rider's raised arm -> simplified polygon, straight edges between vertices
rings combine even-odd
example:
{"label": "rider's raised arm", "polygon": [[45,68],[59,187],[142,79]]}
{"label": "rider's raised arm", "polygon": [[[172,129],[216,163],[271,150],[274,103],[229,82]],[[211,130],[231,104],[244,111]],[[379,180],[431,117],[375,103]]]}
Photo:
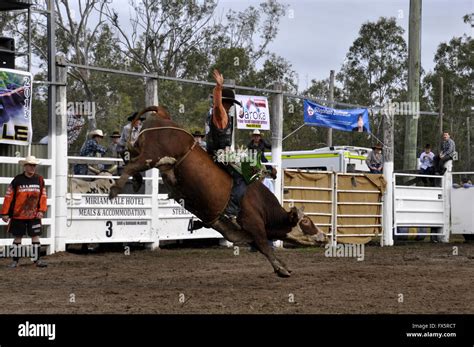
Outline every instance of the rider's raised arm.
{"label": "rider's raised arm", "polygon": [[213,113],[212,120],[214,124],[217,128],[222,129],[226,128],[228,123],[228,117],[227,113],[224,108],[222,102],[222,92],[224,79],[222,75],[218,70],[214,70],[213,75],[216,81],[216,85],[213,92]]}

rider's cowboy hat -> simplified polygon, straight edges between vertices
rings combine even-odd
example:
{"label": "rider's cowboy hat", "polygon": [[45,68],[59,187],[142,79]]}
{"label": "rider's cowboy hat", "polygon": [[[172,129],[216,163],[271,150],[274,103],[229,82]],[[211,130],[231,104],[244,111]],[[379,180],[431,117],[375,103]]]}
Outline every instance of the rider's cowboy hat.
{"label": "rider's cowboy hat", "polygon": [[261,135],[261,132],[258,130],[254,130],[252,133],[252,135]]}
{"label": "rider's cowboy hat", "polygon": [[112,138],[120,138],[121,136],[120,132],[118,131],[113,131],[113,133],[109,136]]}
{"label": "rider's cowboy hat", "polygon": [[240,105],[242,108],[242,104],[239,101],[235,99],[235,93],[232,89],[228,88],[223,88],[222,91],[222,102],[227,101]]}
{"label": "rider's cowboy hat", "polygon": [[97,129],[92,131],[91,131],[89,135],[90,135],[91,139],[92,138],[95,136],[104,137],[104,135],[102,131],[103,130]]}
{"label": "rider's cowboy hat", "polygon": [[22,165],[30,164],[31,165],[37,165],[41,162],[34,156],[27,156],[25,159],[19,160],[19,164]]}

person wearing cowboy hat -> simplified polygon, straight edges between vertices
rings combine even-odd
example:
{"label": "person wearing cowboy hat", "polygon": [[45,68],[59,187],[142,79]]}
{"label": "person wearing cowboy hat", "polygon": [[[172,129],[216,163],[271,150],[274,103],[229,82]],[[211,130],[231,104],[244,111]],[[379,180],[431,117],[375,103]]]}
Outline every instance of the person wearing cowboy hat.
{"label": "person wearing cowboy hat", "polygon": [[[18,162],[23,166],[24,172],[16,176],[9,185],[6,193],[1,211],[1,217],[3,221],[8,223],[8,232],[12,233],[14,237],[13,246],[17,251],[20,246],[22,241],[22,237],[27,233],[32,239],[32,255],[37,267],[46,267],[47,263],[40,259],[40,250],[41,220],[44,216],[47,210],[47,197],[44,182],[44,178],[36,173],[36,168],[40,161],[34,156],[28,156]],[[12,263],[8,266],[13,268],[18,267],[19,257],[14,255]]]}
{"label": "person wearing cowboy hat", "polygon": [[376,145],[372,147],[372,150],[368,155],[366,159],[366,163],[371,173],[380,174],[384,173],[383,172],[384,158],[382,152],[383,148],[381,144],[376,144]]}
{"label": "person wearing cowboy hat", "polygon": [[[105,155],[106,157],[119,158],[120,158],[119,148],[120,148],[119,144],[121,136],[120,132],[118,131],[113,131],[113,132],[109,137],[111,141],[108,147],[107,146],[107,151]],[[121,163],[118,163],[118,172],[120,173],[123,168],[123,162],[119,162]],[[109,164],[111,165],[106,165],[105,168],[107,170],[113,167],[115,165]]]}
{"label": "person wearing cowboy hat", "polygon": [[[216,82],[212,96],[213,104],[206,121],[206,148],[209,155],[213,156],[214,160],[218,157],[216,154],[231,147],[232,143],[233,125],[230,115],[230,109],[235,104],[243,106],[235,97],[235,93],[232,89],[223,87],[224,81],[223,75],[215,68],[213,72],[213,77]],[[233,187],[229,203],[224,213],[235,225],[235,227],[240,228],[236,221],[236,216],[240,208],[240,201],[245,191],[245,181],[240,173],[231,168],[229,164],[219,163],[227,170],[232,177],[233,181]],[[187,230],[197,230],[203,226],[202,222],[191,219]]]}
{"label": "person wearing cowboy hat", "polygon": [[142,123],[145,119],[144,115],[137,119],[135,119],[138,113],[139,112],[134,112],[128,116],[127,119],[130,123],[126,124],[122,129],[121,136],[119,141],[118,152],[123,152],[127,150],[131,151],[135,142],[137,139],[141,129]]}
{"label": "person wearing cowboy hat", "polygon": [[268,162],[264,156],[263,155],[263,151],[264,153],[265,149],[271,150],[271,144],[266,140],[262,138],[262,135],[260,131],[256,129],[252,133],[251,137],[252,137],[250,142],[248,143],[247,148],[251,150],[255,150],[262,154],[262,162]]}
{"label": "person wearing cowboy hat", "polygon": [[[99,129],[95,129],[89,133],[89,139],[85,142],[80,151],[80,156],[87,157],[100,157],[105,154],[108,149],[101,145],[100,144],[104,136],[103,132]],[[81,175],[87,175],[88,171],[88,164],[76,164],[74,168],[74,174]],[[104,168],[103,165],[98,165],[99,170],[102,170]]]}
{"label": "person wearing cowboy hat", "polygon": [[195,140],[201,147],[202,148],[206,151],[206,143],[204,140],[205,135],[199,131],[197,130],[192,133],[192,134]]}
{"label": "person wearing cowboy hat", "polygon": [[240,102],[235,99],[235,94],[232,89],[223,87],[224,79],[222,74],[216,69],[213,72],[213,76],[216,82],[216,85],[213,91],[213,105],[207,124],[209,130],[206,137],[207,147],[208,154],[214,155],[217,150],[224,150],[232,145],[233,124],[229,114],[231,107],[235,104],[242,106]]}
{"label": "person wearing cowboy hat", "polygon": [[114,158],[119,157],[118,150],[119,143],[120,141],[121,135],[119,131],[113,131],[113,133],[109,136],[111,140],[111,141],[107,149],[107,156],[112,157]]}
{"label": "person wearing cowboy hat", "polygon": [[[271,144],[266,140],[262,138],[261,132],[256,128],[252,133],[252,140],[248,143],[247,147],[250,151],[254,151],[256,155],[260,157],[260,161],[265,164],[269,160],[264,156],[264,152],[266,149],[271,150]],[[276,177],[276,169],[269,165],[266,168],[269,176],[275,179]]]}

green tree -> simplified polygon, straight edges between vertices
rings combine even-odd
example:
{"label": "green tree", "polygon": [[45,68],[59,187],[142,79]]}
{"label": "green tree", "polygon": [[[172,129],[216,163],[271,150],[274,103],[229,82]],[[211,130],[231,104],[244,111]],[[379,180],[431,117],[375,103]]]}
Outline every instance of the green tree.
{"label": "green tree", "polygon": [[[396,24],[396,19],[382,17],[376,22],[368,22],[363,24],[359,32],[359,36],[353,43],[346,56],[346,60],[336,78],[342,83],[344,94],[343,100],[355,104],[371,106],[381,106],[394,101],[398,101],[401,92],[406,89],[407,73],[407,46],[403,36],[404,30]],[[379,139],[382,134],[382,120],[381,116],[374,116],[372,131]]]}
{"label": "green tree", "polygon": [[[474,78],[473,67],[474,69],[474,43],[473,38],[465,34],[461,37],[453,37],[448,43],[444,42],[439,45],[434,58],[435,64],[434,70],[426,75],[424,82],[428,91],[429,103],[433,109],[439,110],[440,86],[440,77],[444,78],[444,122],[443,127],[452,133],[452,137],[456,142],[456,146],[459,156],[459,161],[454,165],[459,166],[459,170],[471,170],[473,161],[468,159],[467,138],[467,125],[466,118],[471,116],[472,98],[472,82]],[[431,139],[436,139],[435,146],[441,141],[440,138],[438,121],[432,120],[432,126],[428,128],[427,134]],[[463,18],[465,23],[469,23],[473,15],[467,15]]]}

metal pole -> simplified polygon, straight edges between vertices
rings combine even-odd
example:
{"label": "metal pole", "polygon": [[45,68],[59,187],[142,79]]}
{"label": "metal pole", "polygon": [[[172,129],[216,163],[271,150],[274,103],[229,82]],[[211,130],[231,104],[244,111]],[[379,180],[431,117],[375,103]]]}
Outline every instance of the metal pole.
{"label": "metal pole", "polygon": [[28,20],[27,18],[28,24],[28,71],[31,72],[32,62],[32,58],[31,39],[31,10],[29,6],[27,12]]}
{"label": "metal pole", "polygon": [[470,139],[471,135],[470,124],[470,117],[469,115],[466,119],[467,133],[467,167],[466,171],[469,171],[471,168],[471,146]]}
{"label": "metal pole", "polygon": [[440,136],[443,132],[444,130],[443,124],[443,120],[444,114],[443,115],[444,107],[443,101],[444,97],[444,81],[443,77],[440,77],[440,90],[439,109],[439,132]]}
{"label": "metal pole", "polygon": [[[329,93],[329,100],[333,108],[334,96],[334,83],[335,71],[330,69]],[[328,128],[327,139],[327,144],[330,148],[332,145],[333,134],[333,130],[332,128]]]}
{"label": "metal pole", "polygon": [[381,240],[381,246],[393,246],[394,242],[393,237],[393,177],[394,165],[393,161],[394,159],[393,155],[394,141],[394,117],[393,112],[389,111],[384,113],[384,141],[385,145],[384,150],[384,167],[383,172],[384,178],[387,184],[383,202],[383,236]]}
{"label": "metal pole", "polygon": [[65,57],[61,55],[56,57],[57,67],[57,79],[63,85],[52,86],[57,92],[57,107],[55,111],[55,131],[53,136],[49,138],[49,147],[53,146],[55,154],[53,157],[53,165],[55,168],[54,183],[52,186],[54,201],[54,205],[55,215],[53,224],[55,240],[54,239],[55,251],[65,251],[65,244],[63,235],[67,232],[67,202],[66,198],[67,194],[68,170],[68,161],[64,161],[68,154],[67,131],[67,89],[66,85],[67,79],[67,69],[64,65],[66,62]]}
{"label": "metal pole", "polygon": [[[144,177],[150,177],[151,180],[145,180],[145,194],[151,194],[152,198],[152,216],[159,216],[158,210],[159,208],[158,200],[159,188],[159,174],[158,170],[147,170]],[[158,78],[146,77],[145,104],[147,106],[153,106],[158,105]],[[145,245],[149,249],[154,250],[159,248],[159,244],[161,229],[161,224],[159,218],[151,218],[151,233],[150,237],[153,243]]]}
{"label": "metal pole", "polygon": [[277,93],[272,97],[271,112],[272,145],[272,161],[275,165],[279,175],[275,181],[275,194],[281,205],[282,202],[282,189],[284,177],[282,166],[282,149],[283,127],[283,102],[282,85],[277,82],[274,86],[274,91]]}
{"label": "metal pole", "polygon": [[410,170],[416,169],[417,163],[417,137],[418,127],[419,109],[420,72],[421,64],[421,24],[422,0],[410,0],[409,27],[409,44],[408,89],[408,99],[412,113],[406,116],[406,123],[404,147],[404,161],[403,168]]}

